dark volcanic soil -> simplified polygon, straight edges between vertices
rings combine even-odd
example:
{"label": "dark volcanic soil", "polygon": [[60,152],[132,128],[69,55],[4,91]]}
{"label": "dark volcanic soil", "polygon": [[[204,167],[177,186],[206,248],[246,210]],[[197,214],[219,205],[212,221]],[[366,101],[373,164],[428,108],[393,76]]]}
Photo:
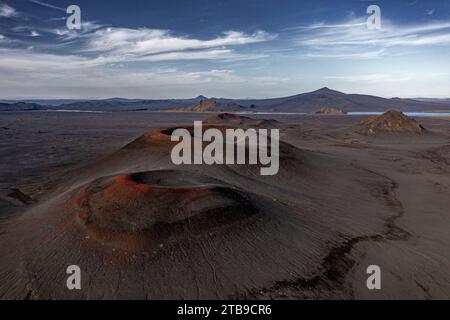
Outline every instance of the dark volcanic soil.
{"label": "dark volcanic soil", "polygon": [[[8,299],[132,299],[285,298],[448,299],[450,295],[450,232],[450,217],[447,210],[450,206],[449,121],[434,119],[422,119],[422,124],[435,134],[412,140],[410,136],[366,138],[352,130],[364,118],[343,116],[270,116],[276,120],[271,122],[281,129],[280,173],[272,177],[259,176],[259,166],[173,166],[170,160],[171,141],[165,131],[151,129],[192,125],[193,120],[204,120],[212,115],[143,112],[106,114],[10,113],[2,114],[0,126],[10,128],[1,132],[2,194],[0,201],[0,297]],[[374,263],[382,268],[382,290],[374,292],[366,289],[366,268]],[[69,291],[66,287],[66,267],[75,264],[82,269],[82,291]],[[236,117],[216,117],[217,125],[236,125]],[[262,122],[238,118],[240,125],[260,127]]]}

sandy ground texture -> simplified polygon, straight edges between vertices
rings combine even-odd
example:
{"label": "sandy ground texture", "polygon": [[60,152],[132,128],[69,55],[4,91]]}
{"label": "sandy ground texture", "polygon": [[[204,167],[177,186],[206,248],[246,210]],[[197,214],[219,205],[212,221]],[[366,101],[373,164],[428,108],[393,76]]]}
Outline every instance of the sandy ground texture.
{"label": "sandy ground texture", "polygon": [[[25,112],[21,113],[2,113],[0,120],[0,297],[4,299],[356,299],[449,299],[450,292],[450,121],[443,119],[418,119],[427,131],[414,132],[415,125],[410,126],[407,132],[371,132],[385,125],[380,119],[365,132],[365,117],[337,116],[259,116],[260,120],[207,114],[146,112],[91,114]],[[170,160],[170,128],[191,126],[193,120],[207,120],[211,126],[268,127],[281,129],[280,170],[276,176],[261,176],[257,165],[174,166]],[[66,286],[66,267],[80,265],[82,273],[82,290],[69,291]],[[370,291],[366,286],[368,265],[379,265],[382,271],[382,290]]]}

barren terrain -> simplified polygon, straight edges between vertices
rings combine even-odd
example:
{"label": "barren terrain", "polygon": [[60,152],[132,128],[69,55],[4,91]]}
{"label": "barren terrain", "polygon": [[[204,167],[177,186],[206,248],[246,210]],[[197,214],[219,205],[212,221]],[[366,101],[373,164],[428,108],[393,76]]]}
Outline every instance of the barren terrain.
{"label": "barren terrain", "polygon": [[[398,130],[385,130],[379,134],[360,130],[367,117],[347,116],[292,116],[283,115],[250,116],[262,121],[241,117],[175,112],[60,113],[54,112],[7,112],[0,116],[0,299],[290,299],[450,299],[450,122],[445,119],[418,118],[426,132],[402,132]],[[280,128],[280,172],[274,177],[260,177],[257,165],[174,166],[170,160],[171,141],[166,128],[192,125],[193,121],[209,119],[211,125],[269,128]],[[382,269],[382,291],[369,291],[366,286],[366,268],[374,263]],[[66,287],[66,267],[75,264],[82,269],[82,291],[69,291]]]}

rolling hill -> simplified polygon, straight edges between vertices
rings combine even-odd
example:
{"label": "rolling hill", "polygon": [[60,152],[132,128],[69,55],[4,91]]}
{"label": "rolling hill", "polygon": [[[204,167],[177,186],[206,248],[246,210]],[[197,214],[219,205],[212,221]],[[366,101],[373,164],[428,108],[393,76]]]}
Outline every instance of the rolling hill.
{"label": "rolling hill", "polygon": [[286,97],[267,99],[245,99],[207,98],[203,96],[187,99],[161,99],[157,100],[116,98],[100,100],[78,100],[62,101],[59,105],[56,100],[22,101],[0,103],[0,111],[43,110],[41,109],[54,110],[108,111],[168,110],[200,112],[225,112],[248,111],[300,113],[314,113],[322,109],[340,109],[346,112],[383,112],[391,109],[395,109],[404,112],[425,111],[450,109],[450,101],[431,99],[411,99],[393,98],[389,99],[375,96],[358,94],[348,94],[333,90],[325,87],[316,91]]}
{"label": "rolling hill", "polygon": [[25,111],[40,110],[45,108],[39,104],[33,103],[19,102],[16,102],[12,103],[0,103],[0,111]]}
{"label": "rolling hill", "polygon": [[326,87],[315,91],[284,98],[260,100],[237,100],[236,103],[248,107],[252,106],[259,110],[262,109],[266,111],[283,112],[290,112],[311,113],[324,108],[332,108],[341,109],[347,112],[362,112],[366,111],[377,112],[383,112],[394,108],[401,111],[425,111],[445,107],[450,108],[450,102],[446,104],[429,101],[420,101],[409,99],[404,99],[396,98],[388,99],[375,96],[356,94],[347,94],[327,88]]}
{"label": "rolling hill", "polygon": [[235,111],[245,111],[246,108],[234,102],[230,101],[226,102],[227,101],[220,101],[213,99],[206,99],[199,102],[190,107],[186,108],[177,109],[177,111],[206,112],[221,112],[228,111],[226,112]]}

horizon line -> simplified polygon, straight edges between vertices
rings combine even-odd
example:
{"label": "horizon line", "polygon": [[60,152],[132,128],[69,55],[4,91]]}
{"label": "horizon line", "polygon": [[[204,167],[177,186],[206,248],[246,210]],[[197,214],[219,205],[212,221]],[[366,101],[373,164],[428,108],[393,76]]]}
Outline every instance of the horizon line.
{"label": "horizon line", "polygon": [[87,97],[86,98],[70,97],[41,97],[43,98],[35,97],[0,97],[0,100],[7,101],[16,101],[18,102],[23,101],[42,100],[46,101],[55,100],[66,100],[89,101],[99,101],[119,99],[128,100],[185,100],[196,99],[202,96],[208,99],[242,100],[266,100],[286,98],[304,94],[311,93],[327,89],[327,90],[334,91],[348,95],[364,95],[389,99],[430,99],[443,100],[450,99],[450,96],[437,97],[429,96],[411,96],[409,97],[405,96],[399,97],[401,96],[388,97],[381,95],[362,93],[358,93],[354,92],[350,93],[330,88],[326,86],[319,89],[311,91],[307,91],[299,93],[284,96],[264,97],[259,98],[255,97],[246,97],[244,98],[240,97],[236,98],[207,96],[202,94],[198,95],[194,95],[191,97],[181,97],[159,98],[145,98],[129,97],[131,98],[117,96],[91,98]]}

